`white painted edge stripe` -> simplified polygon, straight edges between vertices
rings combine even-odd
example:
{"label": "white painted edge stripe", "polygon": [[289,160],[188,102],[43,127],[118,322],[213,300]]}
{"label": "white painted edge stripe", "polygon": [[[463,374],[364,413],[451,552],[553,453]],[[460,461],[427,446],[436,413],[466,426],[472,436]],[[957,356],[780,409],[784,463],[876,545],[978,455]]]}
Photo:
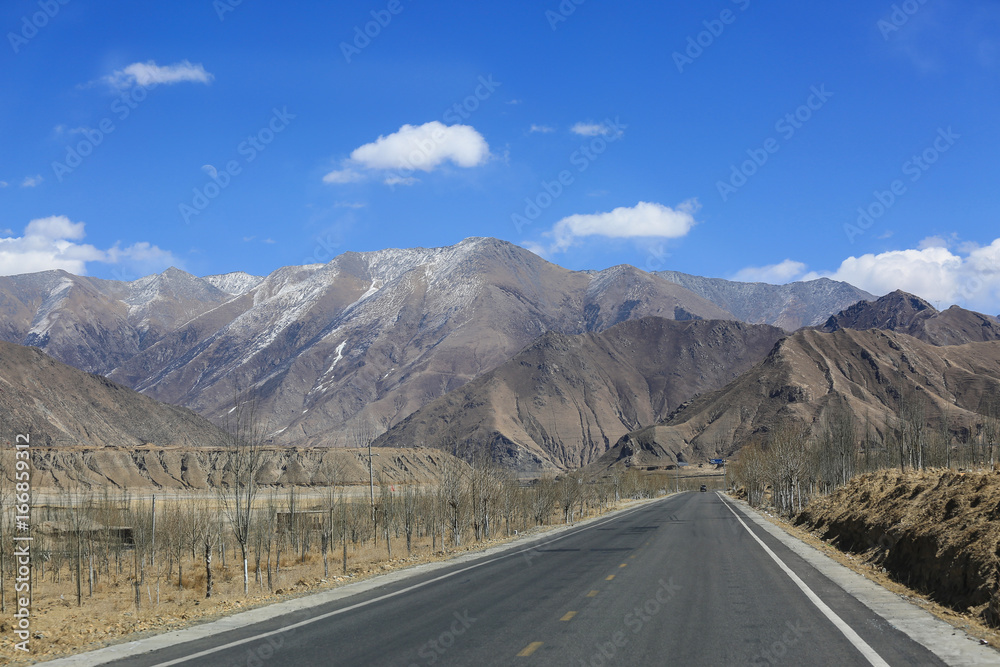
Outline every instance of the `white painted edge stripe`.
{"label": "white painted edge stripe", "polygon": [[726,507],[730,510],[745,529],[763,549],[802,591],[807,597],[856,648],[861,652],[871,665],[878,667],[889,667],[888,663],[882,659],[874,649],[868,644],[845,622],[834,612],[764,543],[747,525],[721,494],[717,492]]}
{"label": "white painted edge stripe", "polygon": [[314,617],[277,629],[208,649],[163,663],[158,663],[153,667],[168,667],[209,655],[231,648],[283,633],[338,615],[388,599],[489,564],[545,546],[573,535],[577,535],[592,528],[600,526],[649,506],[652,503],[645,503],[634,508],[617,513],[601,521],[594,522],[575,531],[569,531],[550,540],[520,550],[509,552],[495,558],[481,562],[387,594]]}

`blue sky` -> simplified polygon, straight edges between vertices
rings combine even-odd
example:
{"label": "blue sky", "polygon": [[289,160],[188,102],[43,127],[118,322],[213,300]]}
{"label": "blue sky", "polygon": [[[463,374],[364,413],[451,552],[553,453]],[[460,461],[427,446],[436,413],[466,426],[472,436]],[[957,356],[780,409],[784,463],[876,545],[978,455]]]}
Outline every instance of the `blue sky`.
{"label": "blue sky", "polygon": [[620,263],[719,277],[780,282],[829,274],[879,294],[902,287],[943,306],[955,303],[1000,313],[1000,206],[997,157],[1000,144],[1000,4],[992,0],[810,3],[721,0],[693,3],[565,1],[460,3],[405,0],[267,3],[250,0],[179,0],[169,3],[100,3],[83,0],[11,0],[0,7],[0,274],[58,268],[100,277],[131,279],[175,265],[200,276],[239,270],[264,275],[283,265],[322,261],[347,250],[449,245],[469,236],[492,236],[519,243],[570,269],[603,268]]}

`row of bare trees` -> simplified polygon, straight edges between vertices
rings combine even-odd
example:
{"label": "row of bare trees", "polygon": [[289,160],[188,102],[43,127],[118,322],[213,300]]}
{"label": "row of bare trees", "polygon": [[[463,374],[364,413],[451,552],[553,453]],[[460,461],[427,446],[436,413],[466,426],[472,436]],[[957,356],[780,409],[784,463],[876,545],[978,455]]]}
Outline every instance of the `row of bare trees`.
{"label": "row of bare trees", "polygon": [[[650,497],[662,491],[662,482],[631,471],[595,483],[571,474],[522,484],[510,471],[485,456],[474,456],[467,462],[447,457],[438,484],[397,486],[385,480],[374,479],[374,512],[367,488],[349,485],[342,470],[331,465],[324,473],[327,483],[322,487],[293,488],[261,487],[252,475],[256,454],[246,441],[234,448],[223,462],[222,489],[196,498],[138,497],[124,490],[77,488],[64,490],[58,502],[36,502],[33,509],[35,580],[64,586],[80,606],[99,590],[118,590],[138,608],[158,604],[162,594],[172,587],[208,597],[216,595],[218,574],[242,576],[244,596],[254,587],[262,591],[280,588],[282,571],[297,562],[321,559],[324,579],[337,570],[347,574],[356,559],[414,554],[444,551],[521,532],[545,523],[568,522],[608,509],[619,499]],[[15,565],[10,555],[0,551],[0,606],[10,602]],[[0,486],[0,543],[9,542],[10,532],[2,484]]]}
{"label": "row of bare trees", "polygon": [[902,398],[896,415],[878,429],[867,416],[862,422],[845,406],[830,411],[825,422],[811,430],[803,426],[782,426],[763,436],[756,437],[740,450],[738,459],[729,464],[728,473],[733,484],[741,488],[752,506],[769,504],[780,513],[789,515],[801,510],[811,496],[828,493],[845,484],[855,475],[887,468],[923,470],[928,467],[971,469],[991,467],[998,463],[1000,430],[1000,404],[997,397],[991,397],[980,405],[980,421],[975,429],[951,427],[941,419],[935,429],[928,424],[925,399],[919,391]]}

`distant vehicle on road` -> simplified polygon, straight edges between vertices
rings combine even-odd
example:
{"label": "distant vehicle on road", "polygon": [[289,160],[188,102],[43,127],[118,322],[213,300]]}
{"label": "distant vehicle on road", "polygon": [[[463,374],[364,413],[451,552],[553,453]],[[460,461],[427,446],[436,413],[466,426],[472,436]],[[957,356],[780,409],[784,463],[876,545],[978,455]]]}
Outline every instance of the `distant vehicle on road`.
{"label": "distant vehicle on road", "polygon": [[702,484],[700,488],[700,492],[707,492],[707,485],[703,484]]}

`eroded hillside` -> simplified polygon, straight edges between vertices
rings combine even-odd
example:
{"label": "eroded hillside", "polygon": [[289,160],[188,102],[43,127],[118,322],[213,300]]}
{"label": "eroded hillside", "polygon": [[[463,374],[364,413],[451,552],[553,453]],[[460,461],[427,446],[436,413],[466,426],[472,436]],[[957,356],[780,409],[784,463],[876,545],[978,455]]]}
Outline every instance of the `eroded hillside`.
{"label": "eroded hillside", "polygon": [[1000,550],[1000,472],[957,472],[949,470],[933,470],[903,473],[897,470],[885,470],[857,477],[831,495],[813,501],[796,519],[797,524],[816,531],[842,550],[862,555],[866,562],[885,569],[896,580],[961,613],[972,614],[994,627],[1000,626],[1000,574],[997,569]]}
{"label": "eroded hillside", "polygon": [[779,342],[764,361],[720,390],[694,398],[661,423],[625,435],[597,462],[601,467],[621,462],[631,465],[663,465],[685,460],[702,460],[713,457],[729,457],[754,436],[767,433],[783,425],[812,428],[837,414],[848,410],[859,424],[869,423],[875,434],[884,437],[906,404],[919,406],[928,429],[945,429],[959,438],[977,433],[986,407],[1000,395],[1000,340],[949,346],[936,346],[893,331],[842,329],[831,334],[805,329]]}

